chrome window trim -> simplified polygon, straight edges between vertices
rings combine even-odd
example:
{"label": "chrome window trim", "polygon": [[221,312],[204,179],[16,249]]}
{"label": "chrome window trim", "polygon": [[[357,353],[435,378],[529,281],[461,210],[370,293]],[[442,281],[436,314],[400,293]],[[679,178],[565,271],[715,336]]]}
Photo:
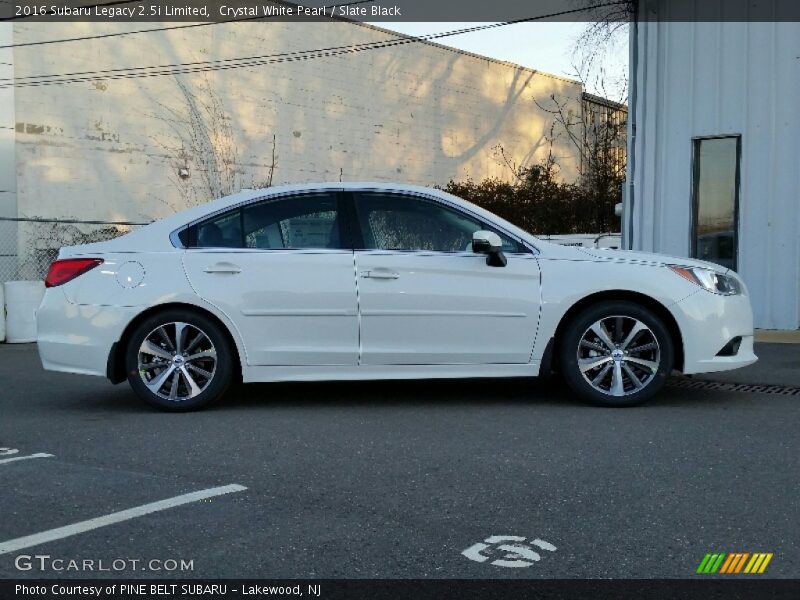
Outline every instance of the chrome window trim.
{"label": "chrome window trim", "polygon": [[[381,249],[355,249],[355,253],[374,255],[404,255],[441,257],[443,256],[460,258],[481,257],[485,258],[485,254],[466,251],[454,251],[416,250],[407,250],[397,249],[393,250]],[[535,254],[531,252],[504,252],[505,256],[516,258],[534,258]]]}
{"label": "chrome window trim", "polygon": [[253,248],[231,247],[200,247],[196,248],[186,248],[186,252],[200,253],[200,252],[212,254],[229,253],[245,254],[254,253],[288,253],[311,254],[353,254],[353,250],[346,248]]}
{"label": "chrome window trim", "polygon": [[[482,223],[487,223],[485,218],[443,197],[418,191],[411,191],[391,188],[366,187],[353,189],[339,188],[312,188],[300,191],[296,190],[275,194],[267,194],[251,198],[230,206],[216,210],[193,220],[172,231],[169,236],[170,241],[175,248],[185,250],[202,248],[188,248],[181,243],[178,236],[183,231],[199,223],[225,212],[243,208],[248,205],[266,200],[276,200],[290,196],[301,196],[328,192],[336,194],[341,193],[379,192],[416,197],[442,204],[455,211],[466,215]],[[521,256],[529,254],[537,255],[541,252],[532,244],[495,223],[488,223],[493,227],[511,239],[519,243],[530,251],[525,253],[507,253],[516,256]],[[263,250],[292,251],[303,249],[265,249]],[[416,250],[400,251],[403,252],[421,252]],[[230,248],[226,250],[242,250],[239,248]],[[438,254],[457,254],[441,252]],[[348,249],[332,249],[349,251]]]}

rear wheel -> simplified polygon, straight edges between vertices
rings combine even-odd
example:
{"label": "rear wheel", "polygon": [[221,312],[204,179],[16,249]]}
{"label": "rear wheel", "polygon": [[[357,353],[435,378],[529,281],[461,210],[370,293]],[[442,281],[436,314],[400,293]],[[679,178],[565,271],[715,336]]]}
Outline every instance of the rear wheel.
{"label": "rear wheel", "polygon": [[567,326],[559,345],[559,356],[561,369],[569,386],[583,398],[596,404],[607,406],[633,406],[650,398],[662,388],[672,370],[674,352],[670,334],[658,316],[643,306],[628,301],[608,301],[589,308],[577,315]]}
{"label": "rear wheel", "polygon": [[169,411],[186,411],[198,409],[221,398],[228,388],[232,379],[234,362],[230,343],[216,322],[204,315],[175,310],[169,310],[152,316],[141,323],[131,335],[126,350],[126,366],[129,383],[137,395],[156,408]]}

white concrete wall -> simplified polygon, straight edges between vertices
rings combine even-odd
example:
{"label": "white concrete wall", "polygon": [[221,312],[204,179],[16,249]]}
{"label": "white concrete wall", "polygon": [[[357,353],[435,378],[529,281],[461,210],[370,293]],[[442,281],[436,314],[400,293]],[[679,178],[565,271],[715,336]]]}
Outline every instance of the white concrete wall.
{"label": "white concrete wall", "polygon": [[800,103],[800,23],[704,23],[658,22],[639,24],[639,64],[637,80],[635,161],[633,219],[633,248],[688,257],[690,250],[692,195],[692,137],[731,134],[742,135],[738,269],[750,289],[757,327],[788,329],[800,328]]}
{"label": "white concrete wall", "polygon": [[[569,102],[569,108],[579,114],[581,86],[576,82],[429,44],[412,44],[332,57],[186,75],[117,80],[107,79],[64,85],[16,89],[16,162],[19,212],[25,216],[137,221],[157,218],[182,207],[264,182],[269,176],[275,135],[274,184],[326,180],[390,180],[430,185],[445,184],[451,178],[511,177],[494,147],[502,144],[508,157],[522,165],[546,157],[553,116],[538,108],[534,99],[547,106],[551,94]],[[344,23],[250,23],[209,26],[61,44],[16,48],[15,57],[16,77],[222,59],[375,42],[396,35],[374,28]],[[17,23],[14,36],[20,42],[147,28],[139,24],[99,23],[45,24]],[[577,161],[566,135],[561,134],[554,145],[565,179],[577,176]],[[202,123],[201,131],[189,124],[193,102]],[[225,115],[218,128],[212,125],[215,101]],[[200,136],[211,152],[198,153],[191,136]],[[186,164],[191,176],[183,181],[176,174]],[[25,234],[20,245],[30,247],[32,234]]]}

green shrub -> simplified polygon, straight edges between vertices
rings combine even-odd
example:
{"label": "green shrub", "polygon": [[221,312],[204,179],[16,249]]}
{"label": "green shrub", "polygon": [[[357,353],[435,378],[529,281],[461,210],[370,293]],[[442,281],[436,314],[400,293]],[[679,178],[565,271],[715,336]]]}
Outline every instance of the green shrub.
{"label": "green shrub", "polygon": [[515,180],[511,183],[495,178],[489,178],[476,182],[470,179],[460,182],[451,180],[440,189],[469,201],[498,215],[532,234],[545,235],[582,233],[619,232],[620,220],[614,213],[615,204],[620,202],[623,179],[617,176],[583,178],[578,184],[559,182],[556,177],[556,166],[551,160],[539,164],[517,169]]}

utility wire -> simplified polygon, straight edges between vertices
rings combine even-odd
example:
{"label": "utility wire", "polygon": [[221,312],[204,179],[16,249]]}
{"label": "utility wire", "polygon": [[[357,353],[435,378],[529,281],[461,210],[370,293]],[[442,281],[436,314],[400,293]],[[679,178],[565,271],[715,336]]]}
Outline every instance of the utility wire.
{"label": "utility wire", "polygon": [[298,61],[329,57],[375,49],[428,41],[467,33],[572,14],[606,6],[620,5],[628,3],[623,1],[606,3],[575,9],[498,23],[481,25],[421,36],[407,36],[403,35],[383,41],[294,52],[189,63],[185,63],[70,73],[33,76],[17,78],[14,83],[0,84],[0,89],[15,87],[28,87],[85,82],[99,79],[116,80],[194,73]]}
{"label": "utility wire", "polygon": [[[435,34],[430,34],[417,37],[402,35],[375,42],[368,42],[349,45],[254,56],[181,63],[102,70],[28,76],[15,78],[19,81],[38,79],[63,78],[85,75],[101,75],[119,73],[132,74],[136,71],[144,71],[158,69],[187,68],[194,68],[246,61],[255,61],[308,54],[313,54],[344,51],[357,51],[378,46],[383,48],[385,44],[393,44],[399,41],[408,43],[468,33],[511,23],[504,23],[468,27]],[[12,78],[2,78],[8,80]]]}

